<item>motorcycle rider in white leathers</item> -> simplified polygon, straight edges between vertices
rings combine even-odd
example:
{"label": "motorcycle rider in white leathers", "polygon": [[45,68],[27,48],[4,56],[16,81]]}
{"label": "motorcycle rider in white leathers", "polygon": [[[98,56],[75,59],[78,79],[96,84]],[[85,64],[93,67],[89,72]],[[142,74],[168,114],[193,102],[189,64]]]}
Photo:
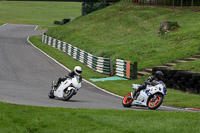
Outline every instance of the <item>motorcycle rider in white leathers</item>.
{"label": "motorcycle rider in white leathers", "polygon": [[65,78],[60,77],[57,82],[54,86],[56,88],[60,83],[64,81],[68,78],[70,77],[74,77],[75,75],[80,76],[80,80],[82,80],[81,74],[82,72],[82,68],[79,66],[75,66],[73,71],[68,74],[68,76],[63,77]]}

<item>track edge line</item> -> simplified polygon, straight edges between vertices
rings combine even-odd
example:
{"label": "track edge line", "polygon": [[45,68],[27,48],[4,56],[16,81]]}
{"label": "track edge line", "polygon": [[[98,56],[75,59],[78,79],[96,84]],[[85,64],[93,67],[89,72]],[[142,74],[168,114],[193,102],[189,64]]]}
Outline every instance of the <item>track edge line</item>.
{"label": "track edge line", "polygon": [[[29,37],[31,36],[28,36],[27,39],[28,43],[29,43],[35,48],[45,55],[49,58],[51,59],[56,63],[61,66],[65,69],[71,72],[71,70],[62,64],[60,63],[52,57],[50,56],[46,53],[34,45],[32,44],[34,43],[30,42]],[[122,96],[115,94],[106,90],[99,87],[85,79],[82,80],[89,84],[98,89],[111,95],[121,98],[124,98]],[[37,27],[33,30],[36,30],[38,26],[35,26]]]}

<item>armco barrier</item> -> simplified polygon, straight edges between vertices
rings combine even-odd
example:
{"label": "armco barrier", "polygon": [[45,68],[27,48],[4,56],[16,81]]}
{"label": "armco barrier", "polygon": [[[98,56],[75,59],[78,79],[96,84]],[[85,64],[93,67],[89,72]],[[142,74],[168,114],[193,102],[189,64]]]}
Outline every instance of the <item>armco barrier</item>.
{"label": "armco barrier", "polygon": [[129,79],[133,79],[131,78],[136,79],[137,77],[137,62],[133,62],[135,63],[133,64],[132,65],[130,61],[120,60],[122,59],[116,59],[116,75],[122,77],[128,78]]}
{"label": "armco barrier", "polygon": [[200,74],[198,73],[191,72],[182,70],[172,70],[167,68],[163,68],[155,67],[152,72],[155,73],[155,71],[162,71],[164,75],[163,80],[167,87],[182,91],[196,94],[200,94]]}
{"label": "armco barrier", "polygon": [[42,40],[45,43],[62,51],[66,53],[70,56],[84,64],[90,68],[100,73],[106,74],[109,75],[113,75],[113,68],[112,59],[108,58],[98,57],[86,52],[87,51],[85,51],[73,46],[72,45],[65,42],[63,42],[54,38],[50,37],[46,35],[43,35]]}

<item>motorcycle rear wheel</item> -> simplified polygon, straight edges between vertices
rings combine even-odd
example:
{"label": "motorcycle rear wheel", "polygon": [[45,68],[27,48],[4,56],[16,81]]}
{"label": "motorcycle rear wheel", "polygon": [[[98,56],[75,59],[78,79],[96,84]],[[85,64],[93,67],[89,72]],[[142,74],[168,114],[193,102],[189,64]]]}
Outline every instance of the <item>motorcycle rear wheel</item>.
{"label": "motorcycle rear wheel", "polygon": [[[155,110],[156,109],[162,104],[163,100],[163,95],[159,94],[154,94],[153,96],[148,99],[147,106],[150,110]],[[154,99],[155,96],[156,99]]]}
{"label": "motorcycle rear wheel", "polygon": [[122,100],[122,105],[125,107],[131,107],[133,105],[131,105],[133,101],[132,96],[131,98],[131,93],[128,93]]}
{"label": "motorcycle rear wheel", "polygon": [[67,101],[74,95],[75,91],[76,90],[71,89],[73,90],[68,90],[64,91],[64,94],[62,99],[64,100],[62,101]]}

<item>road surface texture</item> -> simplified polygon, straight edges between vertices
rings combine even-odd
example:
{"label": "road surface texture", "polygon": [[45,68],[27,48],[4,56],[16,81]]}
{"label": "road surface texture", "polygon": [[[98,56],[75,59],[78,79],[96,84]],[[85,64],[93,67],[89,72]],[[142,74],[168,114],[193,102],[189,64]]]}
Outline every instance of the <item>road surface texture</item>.
{"label": "road surface texture", "polygon": [[[82,87],[78,93],[74,96],[68,101],[64,101],[57,99],[49,99],[48,94],[50,90],[52,80],[57,80],[58,77],[63,76],[68,73],[67,70],[37,49],[30,44],[27,40],[27,36],[40,35],[45,31],[40,31],[34,30],[36,26],[32,25],[7,24],[0,27],[0,101],[19,104],[40,106],[55,107],[79,108],[96,109],[121,109],[119,110],[127,109],[123,107],[121,103],[122,99],[120,97],[114,96],[99,89],[88,83],[83,80]],[[157,110],[176,111],[185,111],[181,109],[170,108],[163,106]],[[148,110],[144,107],[133,107],[128,109],[136,110]]]}

